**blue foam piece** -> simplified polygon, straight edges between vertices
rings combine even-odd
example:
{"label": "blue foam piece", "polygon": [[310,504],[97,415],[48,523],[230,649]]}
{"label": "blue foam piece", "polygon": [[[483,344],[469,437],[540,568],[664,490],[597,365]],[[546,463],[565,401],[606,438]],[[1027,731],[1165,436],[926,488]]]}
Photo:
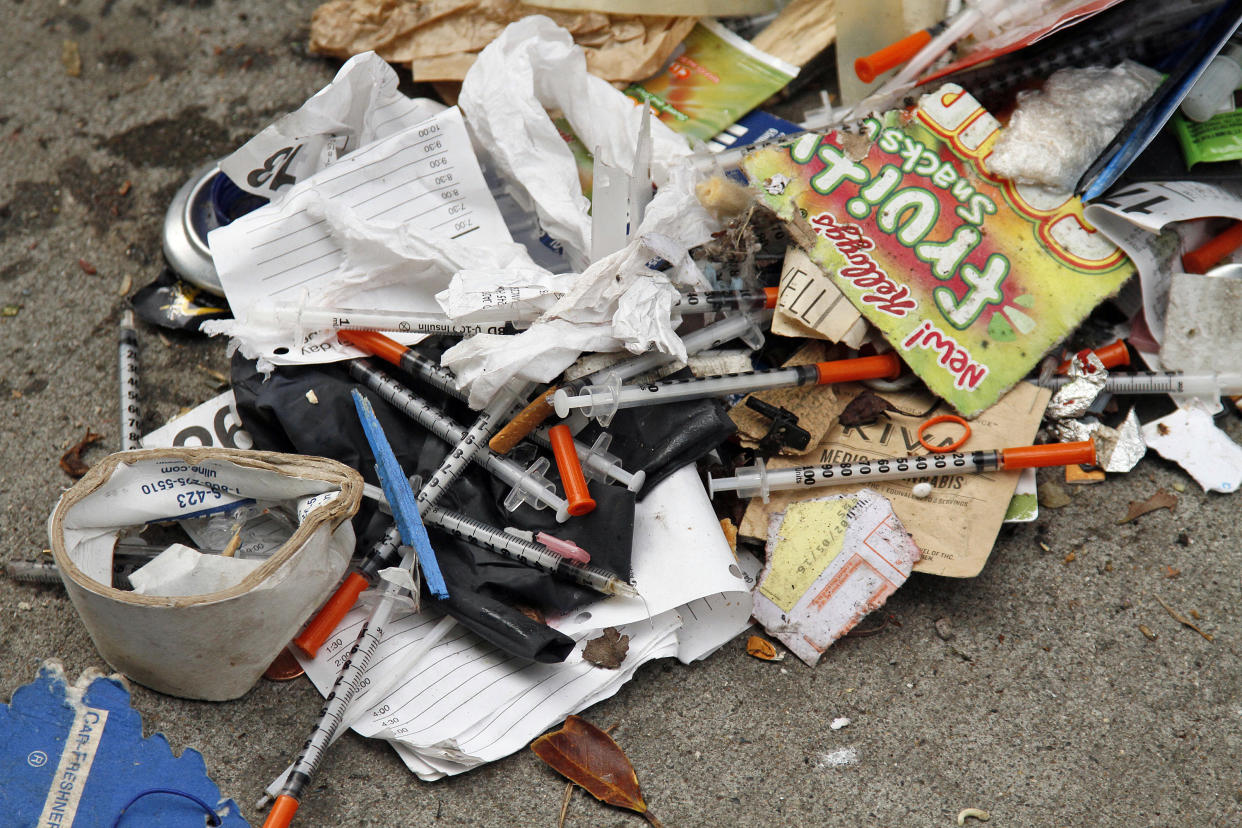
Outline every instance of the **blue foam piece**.
{"label": "blue foam piece", "polygon": [[424,579],[430,593],[439,600],[450,597],[447,588],[421,518],[413,491],[396,458],[369,401],[355,388],[352,395],[364,433],[376,459],[376,469],[381,485],[400,531],[403,542],[415,549]]}
{"label": "blue foam piece", "polygon": [[224,798],[208,776],[201,753],[189,748],[176,758],[162,733],[143,738],[141,717],[130,705],[129,693],[117,679],[97,677],[83,689],[69,687],[60,664],[49,662],[42,666],[35,681],[16,690],[9,705],[0,706],[0,824],[22,828],[69,825],[75,828],[110,828],[125,809],[118,827],[203,828],[207,821],[203,808],[186,798],[167,794],[151,794],[124,808],[136,796],[157,787],[190,793],[212,806],[226,828],[249,828],[234,800]]}

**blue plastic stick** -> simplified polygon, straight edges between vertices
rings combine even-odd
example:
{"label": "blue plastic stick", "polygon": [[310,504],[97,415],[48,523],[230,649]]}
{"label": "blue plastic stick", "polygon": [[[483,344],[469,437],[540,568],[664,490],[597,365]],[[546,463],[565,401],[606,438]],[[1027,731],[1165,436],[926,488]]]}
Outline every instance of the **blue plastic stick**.
{"label": "blue plastic stick", "polygon": [[376,472],[401,534],[403,541],[415,550],[429,591],[435,598],[444,599],[450,597],[421,518],[412,488],[397,461],[384,432],[373,411],[371,403],[355,388],[352,395],[365,435],[376,459]]}

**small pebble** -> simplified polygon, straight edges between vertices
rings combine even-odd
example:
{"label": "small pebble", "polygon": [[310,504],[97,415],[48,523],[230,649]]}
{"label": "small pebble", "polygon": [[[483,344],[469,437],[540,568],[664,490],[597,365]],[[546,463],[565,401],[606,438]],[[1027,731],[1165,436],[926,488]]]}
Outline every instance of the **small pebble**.
{"label": "small pebble", "polygon": [[306,391],[305,397],[310,404],[315,405],[319,403],[318,397],[313,389]]}
{"label": "small pebble", "polygon": [[831,722],[830,727],[833,731],[839,730],[849,725],[852,721],[847,717],[838,717]]}
{"label": "small pebble", "polygon": [[912,492],[913,496],[920,499],[926,499],[932,494],[932,485],[927,482],[921,482],[914,485]]}

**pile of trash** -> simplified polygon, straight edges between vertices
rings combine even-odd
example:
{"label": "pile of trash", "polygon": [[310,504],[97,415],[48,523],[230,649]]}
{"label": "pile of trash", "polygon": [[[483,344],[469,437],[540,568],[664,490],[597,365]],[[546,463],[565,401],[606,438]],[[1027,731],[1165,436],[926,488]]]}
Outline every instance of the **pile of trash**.
{"label": "pile of trash", "polygon": [[[383,4],[333,0],[314,14],[312,49],[347,59],[333,82],[186,183],[169,208],[164,243],[174,274],[137,292],[133,309],[144,322],[229,338],[232,388],[149,434],[140,435],[136,320],[128,314],[121,330],[122,451],[80,474],[49,520],[54,565],[105,661],[135,681],[171,695],[224,701],[242,696],[264,674],[307,675],[328,698],[321,721],[287,774],[267,787],[268,824],[288,824],[325,750],[344,729],[387,740],[421,780],[455,775],[534,744],[546,762],[611,739],[574,715],[614,693],[651,659],[702,660],[755,625],[810,667],[917,572],[966,579],[982,571],[1002,526],[1066,504],[1073,487],[1132,470],[1149,449],[1180,465],[1207,492],[1233,493],[1242,483],[1242,450],[1215,422],[1237,414],[1242,293],[1242,190],[1238,186],[1242,10],[1236,2],[1017,2],[915,3],[926,30],[822,2],[733,2],[714,20],[666,3],[660,14],[617,14],[610,3],[555,2],[546,14],[509,2]],[[836,57],[840,82],[799,124],[767,113],[763,104]],[[407,97],[390,62],[433,84],[441,100]],[[747,651],[777,661],[783,648],[756,635]],[[646,811],[635,779],[625,807]]]}

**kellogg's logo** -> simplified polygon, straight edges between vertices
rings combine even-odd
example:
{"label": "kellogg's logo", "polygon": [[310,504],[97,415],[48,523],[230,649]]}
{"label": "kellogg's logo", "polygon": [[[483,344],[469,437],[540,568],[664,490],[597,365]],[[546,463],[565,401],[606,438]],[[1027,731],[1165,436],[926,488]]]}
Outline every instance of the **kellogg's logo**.
{"label": "kellogg's logo", "polygon": [[810,223],[817,234],[832,242],[834,246],[850,264],[839,271],[838,275],[847,280],[855,287],[867,292],[860,297],[862,302],[875,305],[877,310],[897,318],[903,318],[910,312],[918,309],[918,302],[911,296],[908,286],[898,284],[882,270],[866,251],[875,248],[875,242],[863,235],[861,228],[849,223],[837,223],[830,213],[820,213],[810,219]]}

